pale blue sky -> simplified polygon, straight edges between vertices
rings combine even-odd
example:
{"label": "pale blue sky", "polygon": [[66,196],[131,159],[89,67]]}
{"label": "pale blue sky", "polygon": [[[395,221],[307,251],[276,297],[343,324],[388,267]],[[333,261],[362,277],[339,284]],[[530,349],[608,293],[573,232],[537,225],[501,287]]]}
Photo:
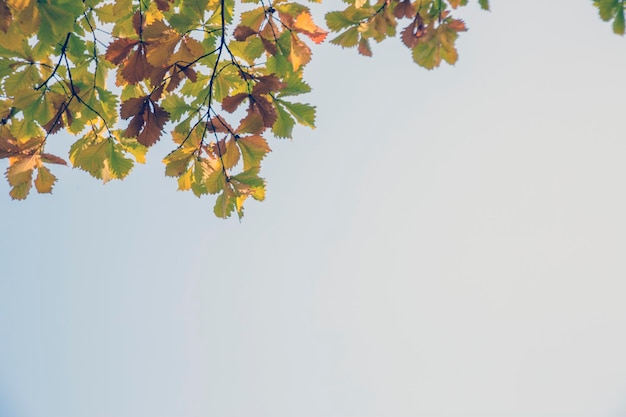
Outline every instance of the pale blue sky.
{"label": "pale blue sky", "polygon": [[[243,222],[217,220],[212,213],[212,201],[177,192],[175,181],[164,178],[160,160],[170,145],[158,145],[129,179],[102,186],[86,174],[61,167],[53,171],[61,178],[52,196],[33,195],[26,202],[11,202],[6,183],[0,181],[0,205],[5,223],[0,256],[0,417],[587,417],[622,417],[626,415],[626,256],[626,140],[623,101],[626,85],[626,40],[611,33],[610,25],[600,21],[589,0],[494,0],[490,14],[473,7],[461,13],[471,30],[459,39],[461,57],[457,65],[428,72],[412,64],[409,52],[396,39],[375,47],[373,60],[327,44],[317,48],[307,76],[315,91],[306,98],[318,106],[317,130],[298,129],[295,141],[274,141],[263,170],[269,184],[266,202],[248,204]],[[71,139],[57,135],[58,149],[66,149]]]}

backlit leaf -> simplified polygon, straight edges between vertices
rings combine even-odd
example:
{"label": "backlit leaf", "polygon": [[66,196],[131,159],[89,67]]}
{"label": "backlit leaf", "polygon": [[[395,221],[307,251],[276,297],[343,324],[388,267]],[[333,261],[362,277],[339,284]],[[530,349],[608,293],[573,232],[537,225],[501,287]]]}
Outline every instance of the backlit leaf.
{"label": "backlit leaf", "polygon": [[244,171],[254,167],[258,167],[261,161],[270,150],[266,140],[261,135],[250,135],[252,136],[247,136],[237,139],[237,143],[240,148],[243,159]]}
{"label": "backlit leaf", "polygon": [[51,193],[53,187],[57,180],[56,176],[53,175],[47,167],[43,166],[38,166],[38,173],[34,183],[38,193]]}

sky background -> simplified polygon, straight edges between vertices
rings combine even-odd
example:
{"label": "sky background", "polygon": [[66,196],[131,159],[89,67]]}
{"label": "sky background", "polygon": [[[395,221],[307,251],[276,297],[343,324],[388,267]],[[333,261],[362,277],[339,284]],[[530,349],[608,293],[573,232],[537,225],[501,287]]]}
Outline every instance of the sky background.
{"label": "sky background", "polygon": [[[601,21],[589,0],[494,0],[491,13],[472,7],[459,13],[471,29],[459,39],[460,62],[430,72],[413,65],[409,52],[397,39],[375,46],[373,60],[331,45],[318,46],[305,76],[315,89],[305,100],[318,106],[317,129],[298,128],[294,141],[275,141],[262,170],[269,184],[266,202],[248,202],[244,221],[215,219],[212,200],[177,192],[175,180],[164,177],[160,161],[171,145],[159,144],[127,180],[102,185],[81,171],[55,167],[60,180],[52,196],[33,194],[26,202],[11,202],[6,182],[0,180],[0,212],[4,221],[0,252],[0,417],[622,417],[626,416],[626,139],[624,110],[626,42]],[[59,135],[53,138],[65,154],[72,138]],[[330,3],[318,7],[318,13],[337,8]]]}

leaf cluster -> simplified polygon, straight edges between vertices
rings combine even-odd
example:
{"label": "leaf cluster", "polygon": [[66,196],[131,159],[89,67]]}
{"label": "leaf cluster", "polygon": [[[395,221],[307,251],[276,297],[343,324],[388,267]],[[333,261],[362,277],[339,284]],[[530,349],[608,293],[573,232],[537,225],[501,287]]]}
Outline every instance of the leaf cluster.
{"label": "leaf cluster", "polygon": [[[311,47],[324,41],[329,33],[315,22],[309,6],[290,0],[180,0],[42,0],[0,0],[0,159],[7,158],[9,165],[5,173],[13,199],[25,199],[34,185],[38,193],[50,193],[57,179],[48,167],[69,164],[105,182],[126,177],[137,163],[145,163],[147,150],[167,135],[173,144],[171,152],[164,156],[165,175],[176,179],[179,190],[190,191],[197,196],[217,195],[214,210],[217,217],[243,216],[243,206],[248,197],[258,200],[265,199],[265,180],[260,176],[261,162],[270,151],[269,138],[292,138],[295,125],[315,127],[315,107],[297,98],[312,89],[304,80],[304,70],[313,57]],[[345,0],[345,9],[326,13],[326,27],[336,35],[329,42],[372,56],[371,42],[398,36],[410,51],[416,64],[431,70],[444,61],[452,65],[459,59],[455,44],[460,33],[467,30],[464,22],[452,16],[453,10],[466,5],[469,0]],[[624,34],[624,0],[594,0],[603,20],[612,20],[615,33]],[[69,150],[68,160],[45,151],[49,139],[63,130],[77,137]],[[489,9],[488,0],[476,0],[483,9]]]}
{"label": "leaf cluster", "polygon": [[625,7],[625,0],[594,0],[593,2],[594,6],[598,8],[599,14],[602,20],[607,21],[612,21],[612,26],[614,33],[621,35],[625,34],[626,29],[624,9]]}

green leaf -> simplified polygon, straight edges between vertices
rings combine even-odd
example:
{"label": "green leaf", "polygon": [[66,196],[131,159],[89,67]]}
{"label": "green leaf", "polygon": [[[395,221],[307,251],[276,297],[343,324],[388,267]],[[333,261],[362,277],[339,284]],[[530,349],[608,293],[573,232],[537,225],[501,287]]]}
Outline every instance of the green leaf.
{"label": "green leaf", "polygon": [[293,127],[295,126],[295,121],[280,103],[280,101],[276,100],[277,119],[272,128],[272,131],[276,137],[281,138],[291,138],[292,136]]}
{"label": "green leaf", "polygon": [[39,72],[35,65],[27,65],[25,69],[22,71],[15,72],[7,77],[4,82],[5,92],[10,96],[15,96],[19,95],[20,90],[26,90],[33,89],[41,79]]}
{"label": "green leaf", "polygon": [[256,135],[247,136],[237,139],[237,143],[240,148],[243,159],[244,167],[244,171],[259,166],[261,161],[270,150],[266,140],[262,136]]}
{"label": "green leaf", "polygon": [[190,163],[194,156],[195,149],[192,147],[183,147],[176,150],[165,157],[162,162],[166,164],[165,175],[171,177],[178,177],[182,175],[187,169]]}
{"label": "green leaf", "polygon": [[276,54],[278,55],[268,57],[266,64],[267,70],[271,73],[276,74],[280,76],[285,76],[293,72],[293,67],[291,63],[288,59],[286,55]]}
{"label": "green leaf", "polygon": [[206,177],[204,184],[209,194],[215,194],[223,190],[226,183],[226,179],[223,171],[220,164],[214,168],[217,168],[208,175]]}
{"label": "green leaf", "polygon": [[82,0],[59,0],[50,3],[44,2],[37,2],[38,7],[41,20],[40,26],[38,34],[40,40],[45,40],[52,44],[62,42],[64,37],[69,33],[73,32],[75,19],[84,11],[84,6]]}
{"label": "green leaf", "polygon": [[169,94],[161,103],[162,107],[170,114],[171,121],[177,122],[184,113],[193,111],[197,108],[190,105],[181,97],[175,94]]}
{"label": "green leaf", "polygon": [[45,91],[32,90],[22,92],[15,98],[14,105],[16,108],[22,110],[25,119],[38,121],[41,124],[45,124],[51,120],[54,115],[54,111],[51,103],[46,98]]}
{"label": "green leaf", "polygon": [[308,104],[298,103],[294,103],[286,101],[281,100],[277,100],[286,107],[288,111],[292,114],[298,123],[315,129],[315,122],[316,112],[315,107]]}
{"label": "green leaf", "polygon": [[479,0],[479,4],[482,9],[485,10],[489,10],[489,0]]}
{"label": "green leaf", "polygon": [[349,29],[342,33],[338,36],[331,40],[330,42],[334,44],[339,45],[345,48],[349,48],[353,47],[357,45],[359,40],[359,34],[358,27],[355,26]]}
{"label": "green leaf", "polygon": [[126,158],[119,145],[109,138],[106,150],[106,164],[109,171],[110,171],[114,178],[121,179],[127,176],[134,166],[133,160],[129,158]]}
{"label": "green leaf", "polygon": [[89,173],[94,177],[99,179],[103,179],[103,171],[107,157],[108,140],[101,138],[94,138],[92,134],[80,139],[71,146],[70,151],[70,160],[74,166]]}
{"label": "green leaf", "polygon": [[204,163],[195,162],[193,169],[193,176],[191,185],[191,189],[194,194],[198,197],[205,194],[208,194],[208,191],[205,185],[205,174],[206,172]]}
{"label": "green leaf", "polygon": [[325,17],[326,23],[328,27],[331,31],[337,32],[343,29],[351,26],[356,23],[347,17],[343,12],[336,11],[326,13]]}
{"label": "green leaf", "polygon": [[441,57],[439,53],[439,46],[437,38],[433,36],[429,41],[425,41],[419,42],[417,46],[412,50],[412,55],[415,62],[419,65],[429,70],[433,69],[439,65],[441,61]]}
{"label": "green leaf", "polygon": [[260,168],[256,167],[243,172],[235,176],[231,177],[231,182],[239,193],[245,193],[251,196],[256,200],[263,201],[265,197],[265,181],[258,176]]}
{"label": "green leaf", "polygon": [[624,8],[622,5],[618,10],[613,23],[613,29],[614,33],[621,35],[624,35],[625,31],[625,23]]}
{"label": "green leaf", "polygon": [[43,135],[43,131],[35,121],[30,119],[13,119],[13,120],[9,128],[11,134],[21,142],[28,139],[35,137]]}
{"label": "green leaf", "polygon": [[600,16],[602,20],[607,21],[614,17],[620,4],[620,0],[597,0],[593,3],[598,7]]}
{"label": "green leaf", "polygon": [[296,73],[292,73],[285,77],[283,81],[287,84],[285,88],[281,89],[278,96],[281,97],[290,96],[294,96],[310,92],[311,88],[307,83],[302,80],[301,74]]}
{"label": "green leaf", "polygon": [[233,192],[230,187],[226,187],[223,191],[218,197],[215,204],[214,208],[214,212],[217,217],[223,218],[227,218],[231,215],[235,208],[236,200],[235,196]]}
{"label": "green leaf", "polygon": [[172,15],[168,20],[171,27],[175,29],[180,33],[185,33],[192,29],[196,26],[197,17],[192,14],[184,13],[178,13]]}

